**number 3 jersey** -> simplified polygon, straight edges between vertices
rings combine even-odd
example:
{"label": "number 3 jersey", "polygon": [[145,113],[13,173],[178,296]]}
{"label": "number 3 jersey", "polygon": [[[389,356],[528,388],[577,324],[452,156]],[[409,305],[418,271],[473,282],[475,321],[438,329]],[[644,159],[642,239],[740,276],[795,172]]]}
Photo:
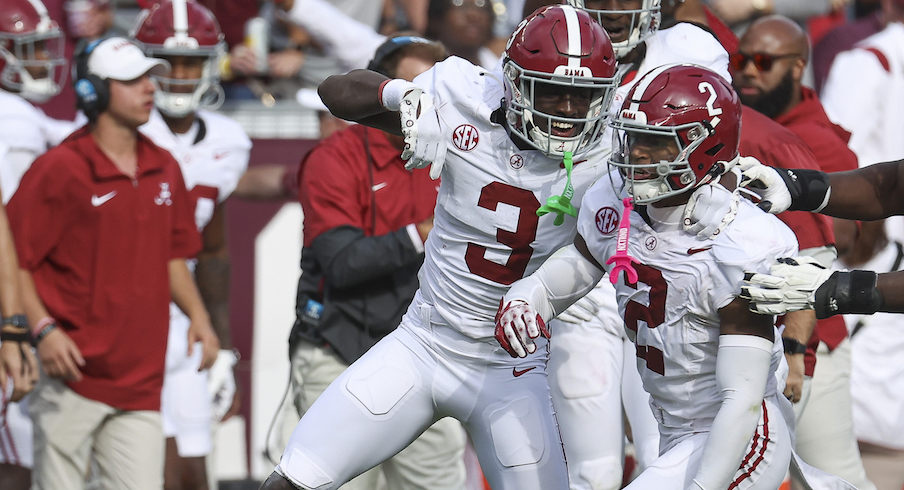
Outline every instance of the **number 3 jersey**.
{"label": "number 3 jersey", "polygon": [[[740,199],[737,216],[713,239],[701,240],[681,228],[684,207],[652,209],[648,206],[639,206],[631,213],[628,253],[640,262],[634,265],[638,275],[637,284],[627,284],[624,272],[620,273],[615,287],[619,311],[624,320],[627,335],[636,345],[637,365],[646,391],[650,393],[654,415],[666,428],[694,430],[709,427],[720,407],[722,399],[716,383],[715,370],[720,331],[719,309],[731,303],[739,293],[745,270],[766,272],[777,257],[796,255],[797,243],[793,234],[780,220],[762,211],[745,199]],[[627,196],[622,187],[620,173],[613,172],[601,178],[585,195],[578,221],[578,232],[585,240],[589,250],[598,263],[603,264],[615,253],[619,224],[623,213],[622,198]],[[770,375],[765,396],[776,393],[776,379]],[[781,359],[781,351],[777,343],[773,356],[773,372]]]}
{"label": "number 3 jersey", "polygon": [[[562,194],[566,183],[566,172],[560,160],[551,159],[539,151],[519,149],[511,140],[498,115],[492,116],[504,96],[501,71],[488,72],[460,58],[451,57],[416,78],[414,82],[432,96],[443,128],[447,133],[446,144],[448,148],[434,215],[434,226],[425,244],[426,258],[419,274],[420,290],[414,301],[431,304],[443,322],[474,339],[487,339],[493,336],[495,315],[500,301],[510,284],[537,269],[548,256],[574,239],[576,218],[567,215],[560,226],[554,226],[555,212],[538,217],[536,211],[549,197]],[[573,206],[579,206],[582,196],[596,178],[604,172],[609,146],[606,142],[575,158],[572,179],[574,189]]]}

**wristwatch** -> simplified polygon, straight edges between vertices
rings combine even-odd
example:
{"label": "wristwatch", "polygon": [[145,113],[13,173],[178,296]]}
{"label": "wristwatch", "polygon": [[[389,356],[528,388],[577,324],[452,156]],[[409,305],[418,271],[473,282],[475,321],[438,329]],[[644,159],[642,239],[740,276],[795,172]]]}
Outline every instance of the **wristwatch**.
{"label": "wristwatch", "polygon": [[783,349],[786,354],[804,354],[807,349],[806,345],[800,342],[795,339],[788,337],[782,337]]}

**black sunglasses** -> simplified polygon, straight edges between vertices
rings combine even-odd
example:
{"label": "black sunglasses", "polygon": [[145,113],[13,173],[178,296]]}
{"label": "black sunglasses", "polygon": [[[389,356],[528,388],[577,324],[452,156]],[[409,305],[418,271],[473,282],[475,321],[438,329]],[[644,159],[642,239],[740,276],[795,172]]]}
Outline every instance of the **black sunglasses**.
{"label": "black sunglasses", "polygon": [[762,72],[771,70],[773,65],[776,60],[785,58],[800,57],[798,53],[792,53],[780,55],[773,55],[765,53],[760,53],[748,54],[741,52],[736,52],[729,55],[729,63],[732,69],[736,71],[741,71],[747,66],[748,62],[752,60],[757,70]]}

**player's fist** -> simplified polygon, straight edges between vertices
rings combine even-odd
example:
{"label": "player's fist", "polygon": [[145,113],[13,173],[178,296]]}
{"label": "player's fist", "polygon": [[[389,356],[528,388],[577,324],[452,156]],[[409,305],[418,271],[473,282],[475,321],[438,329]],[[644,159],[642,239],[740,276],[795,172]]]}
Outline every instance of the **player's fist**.
{"label": "player's fist", "polygon": [[523,358],[536,351],[536,345],[533,340],[541,335],[548,339],[550,335],[545,323],[538,313],[527,302],[516,300],[508,303],[503,307],[501,303],[496,318],[495,337],[502,347],[513,357],[519,357]]}
{"label": "player's fist", "polygon": [[409,170],[431,166],[430,177],[436,180],[440,175],[445,160],[447,149],[443,128],[438,114],[430,97],[422,92],[418,87],[412,87],[402,97],[399,111],[400,115],[401,131],[404,138],[404,147],[400,157],[407,162],[404,167]]}
{"label": "player's fist", "polygon": [[785,174],[781,171],[763,164],[753,157],[740,157],[738,165],[742,172],[742,176],[739,187],[748,187],[759,195],[761,200],[758,204],[762,209],[773,214],[777,214],[788,209],[792,203],[792,197]]}
{"label": "player's fist", "polygon": [[723,228],[733,221],[737,214],[739,203],[739,194],[728,190],[719,184],[701,185],[693,192],[685,208],[682,225],[686,232],[694,235],[701,240],[707,240],[713,238],[720,233]]}

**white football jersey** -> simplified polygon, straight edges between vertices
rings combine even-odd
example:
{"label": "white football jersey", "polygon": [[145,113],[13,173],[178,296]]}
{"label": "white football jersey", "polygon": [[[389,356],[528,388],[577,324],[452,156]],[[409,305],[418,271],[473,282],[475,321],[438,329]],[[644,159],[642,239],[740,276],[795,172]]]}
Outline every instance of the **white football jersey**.
{"label": "white football jersey", "polygon": [[[638,274],[638,284],[626,284],[625,274],[621,272],[615,286],[619,310],[625,322],[626,333],[635,342],[638,368],[656,417],[667,428],[699,428],[701,423],[708,425],[719,410],[722,398],[717,387],[715,372],[719,333],[719,309],[729,304],[738,295],[745,270],[766,272],[777,257],[796,255],[797,243],[793,234],[780,220],[760,210],[742,198],[737,216],[715,239],[700,240],[680,228],[683,206],[671,209],[672,223],[656,222],[654,227],[647,223],[636,208],[631,214],[628,253],[640,262],[634,266]],[[627,197],[620,175],[617,171],[599,179],[585,196],[578,220],[578,233],[584,238],[593,257],[608,269],[607,261],[615,252],[619,224],[623,213],[622,198]],[[775,393],[775,377],[770,375],[766,396]],[[781,350],[775,349],[772,370],[777,367],[781,357]]]}
{"label": "white football jersey", "polygon": [[[489,72],[462,59],[451,57],[415,79],[415,83],[432,95],[443,125],[449,129],[448,149],[435,210],[434,227],[427,239],[425,261],[419,274],[420,292],[415,302],[424,301],[433,305],[444,323],[474,339],[487,339],[494,335],[494,317],[502,297],[512,283],[536,270],[550,254],[573,241],[576,219],[566,215],[563,225],[554,226],[555,214],[538,217],[536,211],[549,197],[563,194],[567,174],[559,161],[548,158],[539,151],[519,149],[512,141],[503,125],[491,122],[491,112],[500,107],[503,91],[501,71]],[[610,146],[602,144],[575,159],[572,181],[574,188],[573,206],[579,206],[584,192],[605,169]]]}
{"label": "white football jersey", "polygon": [[148,122],[138,129],[159,146],[169,151],[179,163],[187,189],[195,202],[195,216],[198,229],[202,230],[210,221],[216,204],[223,202],[233,191],[247,168],[251,144],[250,140],[239,124],[225,116],[209,111],[201,110],[197,111],[197,119],[191,130],[184,134],[176,134],[171,131],[158,111],[154,110]]}
{"label": "white football jersey", "polygon": [[9,148],[0,166],[0,189],[6,204],[17,188],[22,177],[34,160],[63,139],[81,124],[74,122],[58,120],[49,117],[29,102],[16,94],[0,90],[0,140]]}
{"label": "white football jersey", "polygon": [[637,72],[631,81],[622,85],[617,89],[611,106],[614,112],[618,112],[625,98],[636,80],[652,70],[662,65],[690,63],[706,67],[722,76],[727,80],[731,82],[731,76],[728,69],[728,54],[719,42],[713,35],[694,25],[682,22],[666,29],[658,30],[646,40],[646,53],[644,59],[637,68]]}

